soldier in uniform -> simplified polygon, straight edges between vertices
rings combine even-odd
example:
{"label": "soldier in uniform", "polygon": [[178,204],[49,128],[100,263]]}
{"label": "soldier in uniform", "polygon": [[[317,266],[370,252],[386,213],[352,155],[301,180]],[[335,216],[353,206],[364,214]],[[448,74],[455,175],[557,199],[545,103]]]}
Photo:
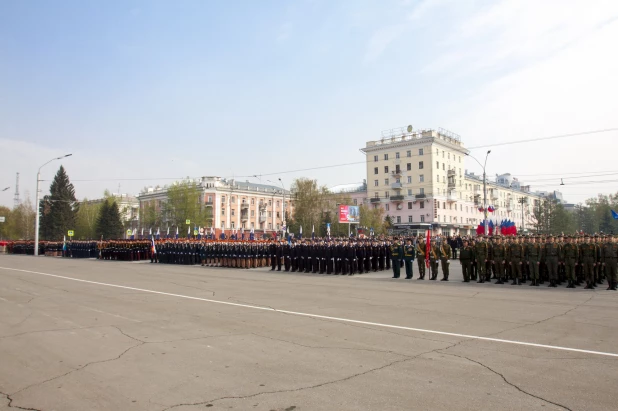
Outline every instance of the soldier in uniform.
{"label": "soldier in uniform", "polygon": [[605,270],[605,274],[607,278],[608,282],[608,286],[607,290],[617,290],[617,274],[618,252],[618,243],[616,243],[616,236],[611,236],[607,238],[609,241],[604,244],[602,251],[602,264]]}
{"label": "soldier in uniform", "polygon": [[417,259],[419,274],[418,280],[424,280],[425,276],[426,268],[425,256],[426,248],[424,237],[420,235],[417,242],[415,252]]}
{"label": "soldier in uniform", "polygon": [[415,256],[415,249],[412,243],[412,239],[407,237],[406,244],[403,250],[403,256],[405,267],[406,275],[405,279],[413,279],[413,264]]}
{"label": "soldier in uniform", "polygon": [[518,238],[514,238],[512,242],[509,247],[509,253],[513,280],[511,285],[521,285],[521,275],[522,263],[524,256],[524,252],[523,245],[520,243]]}
{"label": "soldier in uniform", "polygon": [[542,250],[541,245],[536,242],[538,237],[532,236],[525,249],[525,257],[529,267],[531,283],[530,286],[539,286],[540,276],[539,270],[542,254]]}
{"label": "soldier in uniform", "polygon": [[589,235],[585,235],[585,243],[580,246],[580,250],[584,274],[586,285],[585,289],[591,289],[595,288],[594,283],[594,268],[596,264],[596,256],[597,252],[596,245],[593,244]]}
{"label": "soldier in uniform", "polygon": [[483,236],[479,236],[478,240],[475,246],[475,256],[477,264],[478,279],[477,283],[484,283],[486,276],[486,264],[488,260],[488,246]]}
{"label": "soldier in uniform", "polygon": [[575,268],[577,264],[579,257],[579,249],[577,245],[572,241],[572,237],[568,236],[566,238],[566,244],[562,247],[561,252],[561,259],[564,265],[566,277],[568,284],[566,288],[575,288],[576,277],[575,272]]}
{"label": "soldier in uniform", "polygon": [[432,241],[430,247],[430,261],[431,275],[430,280],[436,280],[438,273],[439,264],[440,256],[440,248],[436,241]]}
{"label": "soldier in uniform", "polygon": [[555,239],[553,235],[548,236],[548,241],[545,245],[543,249],[543,258],[546,263],[548,269],[549,279],[550,284],[547,286],[552,287],[557,287],[558,274],[558,262],[561,251],[559,245],[555,243]]}
{"label": "soldier in uniform", "polygon": [[474,259],[474,247],[470,246],[468,240],[463,240],[463,246],[460,250],[459,257],[462,268],[463,278],[464,278],[463,282],[470,282],[472,263]]}
{"label": "soldier in uniform", "polygon": [[396,238],[393,243],[389,248],[390,250],[390,254],[392,259],[393,277],[391,278],[400,278],[400,270],[401,269],[400,260],[403,255],[403,251],[398,238]]}
{"label": "soldier in uniform", "polygon": [[448,281],[449,273],[450,260],[453,256],[452,248],[448,242],[444,237],[441,242],[440,251],[440,255],[441,265],[443,276],[442,281]]}
{"label": "soldier in uniform", "polygon": [[493,262],[495,269],[497,280],[495,284],[504,284],[505,267],[506,257],[506,250],[505,246],[502,242],[502,237],[497,237],[496,242],[492,248],[492,254]]}

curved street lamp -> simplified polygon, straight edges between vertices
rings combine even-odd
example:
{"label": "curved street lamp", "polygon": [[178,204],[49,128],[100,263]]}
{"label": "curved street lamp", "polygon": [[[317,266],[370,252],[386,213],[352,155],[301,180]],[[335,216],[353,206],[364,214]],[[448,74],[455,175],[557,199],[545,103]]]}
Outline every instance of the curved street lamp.
{"label": "curved street lamp", "polygon": [[470,154],[466,152],[466,155],[472,158],[482,167],[483,171],[483,199],[484,221],[484,234],[488,236],[488,223],[487,216],[488,218],[487,209],[487,200],[486,177],[486,165],[488,156],[491,152],[491,150],[488,150],[485,159],[484,164],[481,164],[480,161]]}
{"label": "curved street lamp", "polygon": [[54,158],[48,161],[39,167],[37,174],[36,193],[36,209],[37,211],[35,215],[35,229],[34,252],[34,256],[38,256],[39,252],[39,237],[40,215],[40,201],[39,197],[40,189],[40,174],[41,168],[53,161],[62,159],[73,155],[71,154],[66,154],[66,155]]}

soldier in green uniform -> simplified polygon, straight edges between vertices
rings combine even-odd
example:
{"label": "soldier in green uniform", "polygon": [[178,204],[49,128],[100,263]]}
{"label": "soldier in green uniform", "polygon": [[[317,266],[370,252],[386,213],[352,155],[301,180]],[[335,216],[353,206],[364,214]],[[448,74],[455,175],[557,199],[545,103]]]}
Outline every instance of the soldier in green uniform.
{"label": "soldier in green uniform", "polygon": [[513,277],[511,285],[521,285],[521,273],[524,255],[524,251],[523,246],[520,242],[518,238],[514,238],[512,242],[509,247],[509,252],[511,269],[512,277]]}
{"label": "soldier in green uniform", "polygon": [[544,245],[543,250],[543,258],[548,268],[549,280],[550,284],[547,287],[557,287],[558,275],[558,264],[559,258],[561,251],[559,245],[555,243],[555,239],[553,235],[548,236],[549,241]]}
{"label": "soldier in green uniform", "polygon": [[419,276],[418,280],[424,280],[426,269],[425,255],[426,249],[426,244],[423,236],[420,234],[416,246],[416,252],[415,252],[417,260],[419,272]]}
{"label": "soldier in green uniform", "polygon": [[525,249],[525,258],[529,266],[531,283],[530,286],[539,286],[539,268],[541,259],[542,251],[541,245],[536,242],[538,237],[531,237]]}
{"label": "soldier in green uniform", "polygon": [[403,250],[403,257],[405,265],[406,276],[405,279],[413,279],[413,263],[415,256],[415,249],[412,243],[412,239],[407,237],[406,244]]}
{"label": "soldier in green uniform", "polygon": [[577,245],[572,241],[572,237],[568,236],[566,238],[566,242],[561,250],[561,259],[564,265],[566,278],[568,282],[567,288],[575,288],[576,277],[575,273],[575,269],[577,262],[579,258],[579,249]]}
{"label": "soldier in green uniform", "polygon": [[591,243],[590,235],[585,235],[585,243],[580,246],[580,252],[583,268],[584,275],[586,283],[585,289],[594,289],[594,267],[596,263],[596,246]]}
{"label": "soldier in green uniform", "polygon": [[440,257],[443,276],[442,281],[448,281],[450,260],[453,256],[452,249],[445,238],[443,238],[440,248]]}
{"label": "soldier in green uniform", "polygon": [[400,261],[403,255],[403,251],[398,238],[397,237],[390,246],[390,252],[392,260],[393,276],[392,278],[400,278],[400,272],[401,266]]}
{"label": "soldier in green uniform", "polygon": [[432,241],[430,248],[430,261],[431,275],[430,280],[436,280],[438,274],[438,270],[440,255],[440,248],[436,241]]}
{"label": "soldier in green uniform", "polygon": [[607,290],[617,290],[617,281],[618,247],[618,243],[616,243],[616,237],[615,236],[607,238],[609,241],[604,244],[602,251],[602,263],[604,267],[606,276],[608,281],[608,286]]}
{"label": "soldier in green uniform", "polygon": [[488,258],[488,246],[484,237],[480,236],[477,241],[475,248],[475,255],[477,263],[478,280],[477,283],[484,283],[486,275],[486,265]]}
{"label": "soldier in green uniform", "polygon": [[493,247],[493,261],[496,273],[497,280],[495,284],[504,284],[505,267],[506,255],[506,251],[505,246],[503,243],[502,237],[498,237]]}
{"label": "soldier in green uniform", "polygon": [[474,259],[474,247],[470,246],[468,240],[463,240],[463,246],[460,250],[460,262],[462,266],[462,271],[464,280],[462,282],[470,282],[471,273],[472,267],[472,263]]}

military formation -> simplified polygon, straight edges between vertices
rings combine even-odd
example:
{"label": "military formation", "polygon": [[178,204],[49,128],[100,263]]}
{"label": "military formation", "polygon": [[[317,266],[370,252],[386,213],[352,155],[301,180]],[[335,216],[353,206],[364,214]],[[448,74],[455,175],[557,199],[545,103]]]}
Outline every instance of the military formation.
{"label": "military formation", "polygon": [[[266,267],[279,271],[340,275],[352,275],[393,269],[393,278],[400,278],[403,269],[406,279],[413,279],[414,260],[417,260],[418,280],[437,280],[441,268],[442,281],[449,281],[450,266],[455,252],[447,241],[442,241],[441,237],[430,238],[428,248],[425,237],[411,238],[380,238],[358,239],[353,238],[297,239],[290,241],[193,240],[187,239],[39,242],[39,254],[72,258],[97,258],[103,260],[134,261],[148,260],[152,263],[194,265],[248,269]],[[539,286],[547,282],[549,287],[557,287],[566,283],[566,288],[574,288],[583,285],[585,289],[593,289],[607,280],[608,290],[617,290],[618,236],[604,235],[550,236],[482,236],[465,239],[458,251],[464,282],[484,283],[496,279],[495,284],[506,284]],[[16,241],[8,244],[8,253],[34,255],[34,241]]]}

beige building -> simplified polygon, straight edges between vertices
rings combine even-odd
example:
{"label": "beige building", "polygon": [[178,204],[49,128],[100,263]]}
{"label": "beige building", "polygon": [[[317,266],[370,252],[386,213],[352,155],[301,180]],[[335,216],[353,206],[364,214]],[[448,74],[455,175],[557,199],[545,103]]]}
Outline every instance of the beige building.
{"label": "beige building", "polygon": [[[257,233],[281,231],[285,222],[284,215],[291,215],[293,211],[293,204],[290,198],[290,192],[281,186],[253,183],[248,181],[240,182],[235,180],[218,177],[204,177],[190,181],[201,188],[203,205],[212,209],[211,218],[206,227],[208,232],[212,227],[218,234],[223,231],[227,233],[242,229],[248,231],[252,229]],[[141,209],[153,205],[160,214],[167,199],[167,187],[157,187],[146,188],[138,197]]]}
{"label": "beige building", "polygon": [[[367,196],[364,202],[384,208],[387,215],[391,217],[396,227],[420,231],[432,228],[446,235],[458,234],[464,235],[473,233],[483,220],[483,212],[478,210],[483,204],[483,178],[466,172],[466,165],[480,168],[473,159],[468,157],[468,151],[458,135],[443,129],[413,130],[409,127],[384,131],[380,140],[368,141],[361,151],[366,154]],[[532,207],[542,196],[531,192],[529,187],[524,185],[506,173],[492,181],[486,180],[487,203],[496,209],[487,216],[496,223],[509,218],[520,230],[523,221],[524,230],[532,224]]]}

